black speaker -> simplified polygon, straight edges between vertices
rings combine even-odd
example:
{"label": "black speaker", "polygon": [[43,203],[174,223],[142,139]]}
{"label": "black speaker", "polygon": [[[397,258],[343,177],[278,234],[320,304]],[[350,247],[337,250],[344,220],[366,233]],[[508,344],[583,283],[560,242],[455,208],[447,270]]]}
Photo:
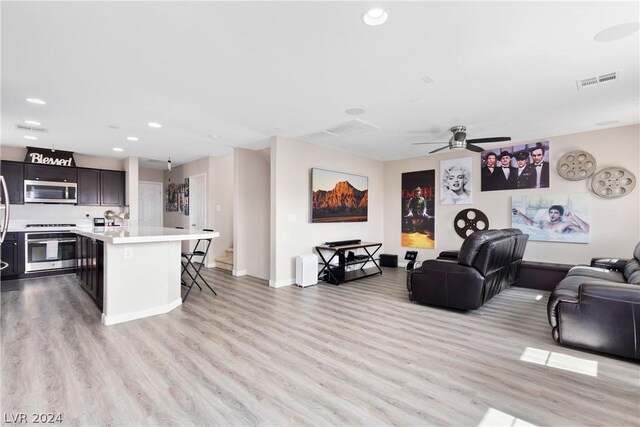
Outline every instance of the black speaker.
{"label": "black speaker", "polygon": [[389,267],[397,267],[398,263],[398,259],[397,255],[389,254],[381,254],[380,257],[380,266]]}

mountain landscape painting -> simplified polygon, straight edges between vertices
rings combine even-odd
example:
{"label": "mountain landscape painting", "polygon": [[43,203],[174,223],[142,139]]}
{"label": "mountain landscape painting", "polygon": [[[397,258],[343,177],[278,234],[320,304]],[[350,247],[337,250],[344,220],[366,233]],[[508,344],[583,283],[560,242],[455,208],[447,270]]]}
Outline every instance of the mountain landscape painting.
{"label": "mountain landscape painting", "polygon": [[312,223],[337,222],[367,222],[368,202],[368,177],[355,175],[316,168],[312,168],[311,178],[312,192]]}

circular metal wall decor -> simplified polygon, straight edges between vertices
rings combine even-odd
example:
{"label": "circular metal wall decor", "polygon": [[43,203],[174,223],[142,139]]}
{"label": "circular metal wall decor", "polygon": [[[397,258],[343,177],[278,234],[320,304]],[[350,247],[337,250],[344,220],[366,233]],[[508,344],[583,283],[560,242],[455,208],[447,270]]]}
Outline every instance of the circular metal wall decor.
{"label": "circular metal wall decor", "polygon": [[633,173],[626,169],[621,167],[609,167],[597,172],[592,179],[591,186],[594,193],[603,198],[616,198],[624,196],[630,193],[636,185],[636,179]]}
{"label": "circular metal wall decor", "polygon": [[487,230],[489,227],[489,222],[487,216],[482,211],[471,208],[469,209],[464,209],[457,214],[454,220],[454,228],[457,234],[464,239],[475,231]]}
{"label": "circular metal wall decor", "polygon": [[557,161],[557,173],[563,178],[567,180],[576,181],[586,179],[594,173],[596,169],[596,161],[593,155],[585,151],[577,150],[565,154]]}

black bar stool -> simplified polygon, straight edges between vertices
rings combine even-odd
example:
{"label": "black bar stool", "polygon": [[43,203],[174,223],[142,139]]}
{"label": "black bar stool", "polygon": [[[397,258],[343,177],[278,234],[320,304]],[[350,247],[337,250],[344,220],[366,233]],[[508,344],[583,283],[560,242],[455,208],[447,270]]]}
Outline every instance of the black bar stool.
{"label": "black bar stool", "polygon": [[[192,252],[181,254],[182,258],[182,269],[181,276],[186,273],[191,281],[187,283],[182,279],[182,285],[188,288],[186,293],[182,301],[184,302],[188,296],[194,284],[202,291],[202,286],[198,283],[198,279],[216,295],[218,294],[215,291],[208,283],[201,274],[200,271],[205,262],[212,239],[208,238],[209,239],[198,239],[198,240]],[[193,257],[200,257],[201,256],[203,261],[196,265],[193,261]],[[213,229],[203,229],[204,232],[213,232]],[[193,275],[192,273],[189,268],[193,269]]]}

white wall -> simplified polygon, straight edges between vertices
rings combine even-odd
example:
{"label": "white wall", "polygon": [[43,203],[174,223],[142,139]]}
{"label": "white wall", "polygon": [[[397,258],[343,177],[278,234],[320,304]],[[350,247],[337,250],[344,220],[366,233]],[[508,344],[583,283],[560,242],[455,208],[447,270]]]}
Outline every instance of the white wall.
{"label": "white wall", "polygon": [[266,280],[270,278],[270,201],[271,197],[270,180],[270,149],[258,150],[235,148],[234,153],[234,209],[234,275],[248,275]]}
{"label": "white wall", "polygon": [[[304,254],[315,253],[314,247],[326,241],[350,239],[356,238],[365,241],[383,242],[384,174],[384,167],[382,162],[278,136],[273,143],[271,150],[271,261],[270,286],[278,287],[293,284],[295,280],[295,257]],[[314,167],[367,176],[369,193],[368,204],[368,221],[357,223],[311,223],[310,217],[311,195],[310,170]]]}
{"label": "white wall", "polygon": [[[182,165],[173,167],[171,171],[164,171],[163,192],[169,183],[182,184],[185,178],[202,173],[206,174],[207,205],[206,210],[206,227],[211,228],[220,233],[220,237],[213,240],[207,259],[207,266],[214,266],[214,258],[224,254],[224,250],[232,245],[233,231],[232,223],[233,207],[233,159],[231,154],[225,156],[204,158]],[[179,212],[164,212],[164,226],[170,228],[179,226],[189,229],[189,216]],[[188,242],[183,242],[183,250],[187,250]],[[220,211],[215,210],[219,204]]]}
{"label": "white wall", "polygon": [[162,183],[164,180],[164,170],[154,169],[143,168],[139,168],[139,181],[152,182],[157,182]]}
{"label": "white wall", "polygon": [[233,181],[234,173],[233,154],[231,153],[225,155],[216,157],[209,157],[210,182],[208,186],[211,190],[210,194],[212,195],[211,209],[208,209],[208,215],[211,220],[213,225],[213,229],[220,233],[220,237],[214,240],[214,244],[212,248],[215,257],[221,257],[225,255],[225,250],[233,246],[233,216],[235,210],[233,200],[233,192],[234,186]]}
{"label": "white wall", "polygon": [[[74,153],[74,158],[77,167],[81,167],[101,169],[112,170],[124,170],[123,159],[98,157],[90,156]],[[25,147],[18,147],[2,145],[1,152],[2,160],[7,160],[24,162],[27,151]]]}
{"label": "white wall", "polygon": [[439,160],[473,156],[473,205],[441,205],[436,201],[436,249],[419,249],[419,259],[434,259],[441,250],[458,249],[463,240],[454,232],[453,219],[460,210],[473,207],[482,211],[488,216],[491,229],[511,227],[511,196],[536,194],[540,192],[556,194],[589,193],[591,202],[590,244],[560,243],[530,241],[525,252],[525,260],[573,264],[586,263],[594,256],[629,257],[640,238],[640,184],[630,194],[617,199],[602,199],[590,191],[590,179],[579,181],[569,181],[560,177],[555,169],[558,159],[568,151],[581,150],[589,152],[597,159],[597,170],[607,167],[620,166],[631,171],[640,180],[640,127],[636,125],[589,132],[550,137],[541,137],[533,141],[523,141],[486,145],[486,148],[517,145],[546,140],[550,141],[551,168],[550,189],[480,192],[480,154],[467,151],[452,151],[409,159],[386,162],[384,171],[385,195],[384,241],[387,252],[398,254],[401,260],[406,250],[414,249],[400,246],[401,212],[401,174],[405,172],[436,169],[436,184],[440,178]]}
{"label": "white wall", "polygon": [[123,161],[123,165],[126,172],[126,189],[125,193],[126,197],[125,205],[129,206],[129,217],[127,221],[127,225],[134,226],[138,226],[138,221],[139,211],[138,207],[139,201],[139,180],[138,176],[139,168],[139,161],[138,157],[128,157]]}

